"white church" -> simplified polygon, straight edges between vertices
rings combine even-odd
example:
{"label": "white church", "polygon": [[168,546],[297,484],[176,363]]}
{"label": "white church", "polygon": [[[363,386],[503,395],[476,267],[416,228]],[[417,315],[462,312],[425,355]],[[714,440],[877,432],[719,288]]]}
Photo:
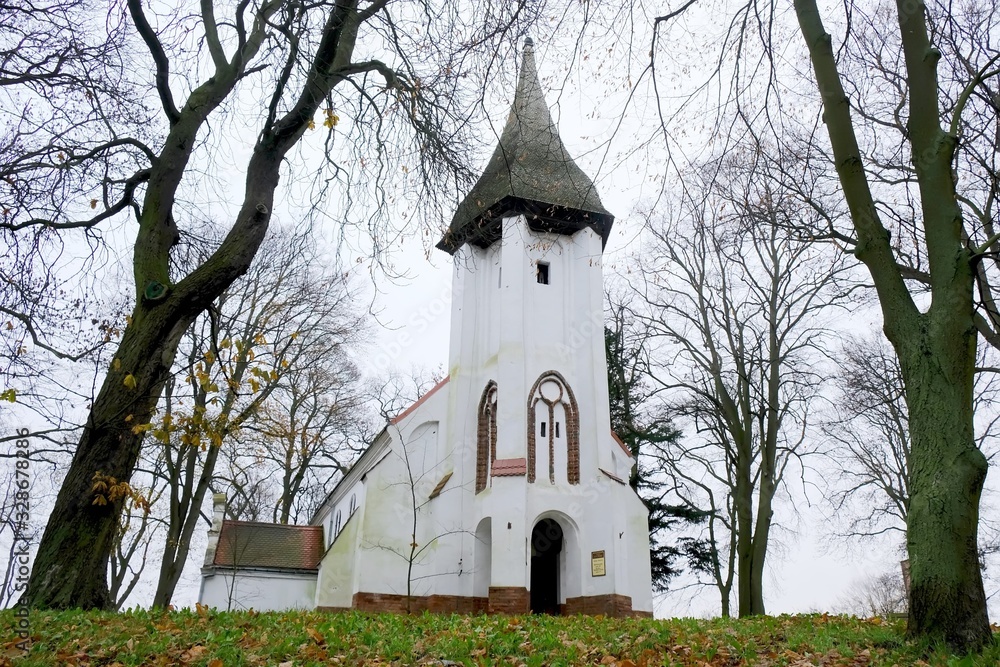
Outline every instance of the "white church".
{"label": "white church", "polygon": [[519,613],[653,615],[647,510],[627,482],[635,460],[611,430],[603,326],[602,252],[613,222],[593,184],[568,155],[558,135],[539,84],[530,38],[526,43],[513,105],[499,143],[482,176],[461,204],[438,247],[454,257],[449,376],[389,423],[326,499],[307,527],[224,520],[225,498],[218,496],[202,578],[200,603],[220,608]]}

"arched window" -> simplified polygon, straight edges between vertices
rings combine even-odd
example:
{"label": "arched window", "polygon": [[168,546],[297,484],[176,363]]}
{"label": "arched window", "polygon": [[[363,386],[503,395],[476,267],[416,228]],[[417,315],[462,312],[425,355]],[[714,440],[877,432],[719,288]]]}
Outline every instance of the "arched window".
{"label": "arched window", "polygon": [[528,481],[534,483],[539,462],[544,463],[542,474],[548,477],[549,482],[554,484],[556,480],[556,470],[565,468],[567,481],[571,484],[578,484],[580,480],[579,463],[579,411],[573,392],[563,377],[557,371],[547,371],[538,378],[530,391],[528,401]]}
{"label": "arched window", "polygon": [[478,411],[477,443],[476,484],[476,493],[480,492],[486,488],[490,469],[496,458],[497,424],[497,385],[495,381],[490,380],[483,392]]}
{"label": "arched window", "polygon": [[342,515],[341,510],[338,509],[335,516],[334,539],[338,536],[341,530],[342,522]]}
{"label": "arched window", "polygon": [[350,501],[349,516],[353,516],[357,508],[357,503],[356,494],[352,494]]}

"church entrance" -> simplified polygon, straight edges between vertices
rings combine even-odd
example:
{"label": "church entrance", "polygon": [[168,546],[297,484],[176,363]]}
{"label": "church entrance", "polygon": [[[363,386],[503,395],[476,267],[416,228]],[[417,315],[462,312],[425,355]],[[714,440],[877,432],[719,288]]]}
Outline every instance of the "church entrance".
{"label": "church entrance", "polygon": [[561,526],[553,519],[543,519],[536,524],[532,532],[531,541],[530,608],[532,613],[559,615],[559,580],[560,560],[563,544],[563,532]]}

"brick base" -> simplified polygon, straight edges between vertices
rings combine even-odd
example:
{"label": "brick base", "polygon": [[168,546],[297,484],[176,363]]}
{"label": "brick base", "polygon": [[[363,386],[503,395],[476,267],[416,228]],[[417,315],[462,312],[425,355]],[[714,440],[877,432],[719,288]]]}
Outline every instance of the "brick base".
{"label": "brick base", "polygon": [[[482,613],[487,611],[487,598],[472,597],[449,595],[432,595],[430,596],[410,596],[409,601],[409,612],[414,613],[420,613],[426,611],[434,613],[454,613],[463,614]],[[358,611],[403,613],[407,613],[407,596],[402,595],[358,592],[353,597],[352,608]]]}
{"label": "brick base", "polygon": [[614,594],[584,596],[567,599],[565,605],[561,605],[561,611],[565,614],[602,615],[612,617],[625,617],[637,615],[632,609],[632,602],[629,596]]}
{"label": "brick base", "polygon": [[530,610],[530,596],[526,587],[491,587],[489,589],[488,614],[527,614]]}
{"label": "brick base", "polygon": [[[525,587],[489,587],[489,598],[446,595],[410,596],[409,612],[417,614],[422,612],[468,614],[484,613],[495,614],[526,614],[530,612],[530,593]],[[651,612],[632,610],[630,597],[614,594],[568,598],[565,604],[559,605],[560,614],[602,615],[612,617],[653,617]],[[359,592],[354,595],[351,609],[368,612],[407,613],[407,596],[401,595]],[[332,612],[348,611],[347,607],[320,607],[316,610]]]}

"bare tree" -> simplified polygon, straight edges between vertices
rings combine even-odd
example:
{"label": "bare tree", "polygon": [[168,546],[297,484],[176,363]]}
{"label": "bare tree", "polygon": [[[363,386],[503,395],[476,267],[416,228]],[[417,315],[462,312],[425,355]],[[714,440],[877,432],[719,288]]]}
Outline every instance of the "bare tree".
{"label": "bare tree", "polygon": [[[883,317],[883,329],[897,356],[904,377],[910,422],[911,468],[907,540],[912,579],[908,633],[945,640],[959,651],[975,650],[992,641],[977,551],[980,500],[988,464],[975,442],[973,389],[978,336],[994,340],[995,321],[990,274],[995,272],[999,237],[995,231],[997,179],[998,46],[992,36],[1000,19],[995,3],[969,2],[958,12],[950,2],[849,2],[831,6],[812,0],[793,0],[795,27],[773,2],[736,3],[715,54],[697,53],[702,62],[710,63],[707,92],[726,135],[750,134],[764,144],[785,146],[804,159],[781,179],[786,187],[822,182],[821,190],[840,201],[834,208],[813,200],[809,192],[800,195],[818,214],[812,237],[850,250],[868,271]],[[687,3],[678,10],[656,18],[649,70],[656,79],[656,62],[669,54],[671,31],[696,21],[697,3]],[[799,75],[791,66],[796,50],[808,56],[816,86],[808,97],[792,84]],[[779,41],[791,30],[803,37],[797,44]],[[664,134],[669,137],[674,119],[662,114]]]}
{"label": "bare tree", "polygon": [[[832,156],[854,228],[855,254],[869,271],[881,306],[885,333],[897,355],[906,389],[911,443],[907,537],[911,581],[908,630],[913,635],[939,635],[961,650],[977,649],[992,640],[978,554],[979,503],[988,465],[975,440],[973,395],[977,348],[977,329],[992,312],[985,271],[1000,238],[992,230],[992,215],[974,215],[991,209],[973,204],[972,192],[959,187],[957,166],[965,163],[963,143],[960,132],[976,130],[975,107],[992,107],[992,124],[996,124],[996,96],[992,91],[1000,53],[960,47],[971,66],[963,72],[954,53],[940,65],[951,44],[933,17],[954,26],[947,4],[932,9],[899,1],[894,12],[899,26],[898,41],[890,41],[897,105],[894,120],[899,150],[906,173],[903,207],[880,205],[878,171],[871,177],[865,168],[871,156],[862,151],[858,131],[885,117],[887,109],[852,102],[844,85],[842,71],[815,0],[796,0],[794,6],[819,89]],[[900,269],[900,254],[890,241],[891,221],[905,218],[926,265],[922,289],[929,291],[930,305],[920,306]],[[973,172],[984,176],[986,203],[994,201],[996,178],[989,165],[972,164]],[[976,289],[985,300],[985,314],[977,310]],[[870,110],[852,117],[852,108]]]}
{"label": "bare tree", "polygon": [[[102,222],[121,213],[133,213],[136,224],[132,258],[134,308],[123,330],[114,361],[97,393],[38,550],[27,598],[34,607],[111,607],[106,575],[122,504],[94,505],[93,477],[97,472],[120,481],[132,478],[144,436],[130,426],[149,422],[172,368],[183,332],[248,268],[268,229],[282,172],[303,136],[319,123],[326,129],[325,167],[317,172],[313,194],[326,193],[330,180],[343,174],[339,156],[351,161],[353,182],[369,182],[382,205],[395,198],[386,189],[388,175],[406,174],[403,194],[420,190],[421,211],[431,219],[449,184],[468,179],[465,152],[472,143],[459,140],[480,108],[466,92],[479,81],[470,48],[489,54],[536,15],[537,7],[508,2],[473,14],[423,2],[334,0],[305,4],[269,0],[236,3],[225,18],[212,1],[155,15],[138,0],[127,0],[115,71],[139,79],[134,90],[155,90],[158,116],[131,123],[144,106],[120,107],[122,118],[100,115],[102,143],[94,148],[79,140],[67,145],[45,141],[44,160],[21,160],[28,168],[13,177],[17,187],[58,172],[58,163],[70,162],[81,179],[63,193],[48,208],[10,207],[5,222],[19,248],[38,230],[56,235],[67,229],[97,230]],[[207,260],[183,274],[171,265],[172,250],[187,229],[202,159],[228,160],[205,141],[209,121],[234,113],[249,96],[255,110],[250,146],[241,201],[219,202],[210,215],[230,222],[229,232]],[[63,39],[54,36],[37,44],[40,62],[57,64]],[[72,20],[88,23],[85,3],[68,3]],[[100,71],[109,61],[96,55],[97,63],[85,58],[86,71]],[[104,101],[88,80],[77,94]],[[334,151],[345,133],[356,153]],[[19,91],[38,82],[15,77]],[[385,236],[374,226],[376,247],[384,246]],[[114,149],[122,152],[121,160],[107,158]]]}
{"label": "bare tree", "polygon": [[109,567],[109,591],[113,601],[115,610],[119,610],[137,586],[148,563],[150,549],[164,523],[151,512],[151,506],[157,504],[162,496],[165,486],[162,475],[151,475],[151,487],[139,489],[139,493],[145,502],[127,505],[122,514],[122,519]]}
{"label": "bare tree", "polygon": [[907,594],[902,575],[898,570],[868,577],[853,583],[840,603],[844,612],[863,617],[872,617],[891,618],[907,613]]}
{"label": "bare tree", "polygon": [[[217,467],[220,456],[226,460],[243,446],[246,434],[256,432],[254,425],[265,410],[280,410],[278,395],[289,391],[309,393],[306,387],[289,388],[313,368],[335,369],[347,363],[344,348],[357,336],[358,327],[349,304],[350,292],[339,276],[317,266],[311,235],[274,229],[246,274],[221,296],[208,317],[201,318],[182,340],[185,362],[176,366],[176,378],[168,381],[161,405],[163,413],[146,427],[158,446],[149,455],[169,486],[167,532],[154,606],[167,607],[186,563],[192,535],[202,519],[202,509],[207,491],[220,485]],[[321,390],[346,389],[331,382]],[[322,396],[309,395],[309,400],[324,401]]]}
{"label": "bare tree", "polygon": [[838,392],[833,401],[834,416],[823,428],[824,435],[830,440],[829,456],[845,484],[829,495],[837,516],[853,515],[846,534],[853,537],[871,536],[894,531],[904,534],[910,497],[909,481],[910,445],[904,386],[897,359],[883,341],[849,338],[837,353],[838,369],[834,377]]}
{"label": "bare tree", "polygon": [[650,380],[649,325],[632,318],[629,296],[606,294],[606,317],[605,336],[611,420],[612,430],[629,449],[636,461],[629,478],[629,483],[642,500],[649,513],[650,554],[653,588],[661,593],[667,591],[671,581],[684,569],[677,561],[685,561],[689,567],[699,571],[712,555],[712,545],[706,540],[678,534],[678,528],[697,526],[705,522],[709,514],[679,498],[659,470],[655,453],[681,448],[681,433],[675,426],[666,405],[659,399],[657,382]]}
{"label": "bare tree", "polygon": [[764,613],[763,575],[773,521],[773,504],[789,468],[802,467],[802,460],[811,450],[809,436],[814,403],[822,383],[821,365],[827,337],[821,311],[846,298],[842,261],[832,261],[813,244],[789,231],[791,222],[810,212],[756,173],[750,152],[747,168],[722,163],[723,173],[703,170],[704,186],[690,183],[673,221],[652,219],[649,226],[656,243],[642,270],[646,280],[639,285],[645,304],[642,315],[658,348],[650,377],[677,396],[672,409],[697,433],[681,445],[658,448],[655,455],[682,499],[710,513],[706,529],[713,554],[702,563],[720,594],[723,614],[728,615],[734,576],[740,616]]}

